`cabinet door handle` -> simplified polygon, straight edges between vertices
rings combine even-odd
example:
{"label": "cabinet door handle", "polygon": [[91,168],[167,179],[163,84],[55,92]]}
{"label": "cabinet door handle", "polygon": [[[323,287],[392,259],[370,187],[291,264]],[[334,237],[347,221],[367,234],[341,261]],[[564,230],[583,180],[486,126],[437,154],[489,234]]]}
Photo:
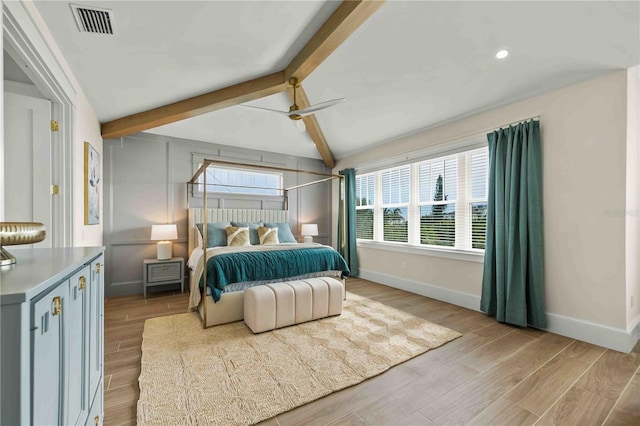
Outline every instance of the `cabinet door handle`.
{"label": "cabinet door handle", "polygon": [[95,426],[99,426],[99,416],[95,416],[94,423],[95,421]]}
{"label": "cabinet door handle", "polygon": [[97,263],[96,265],[96,269],[97,273],[100,273],[101,269],[101,263]]}
{"label": "cabinet door handle", "polygon": [[61,296],[57,296],[53,298],[52,305],[52,315],[56,316],[60,314],[61,313],[62,305]]}
{"label": "cabinet door handle", "polygon": [[86,286],[86,280],[85,276],[81,276],[79,279],[79,288],[80,290],[84,290]]}

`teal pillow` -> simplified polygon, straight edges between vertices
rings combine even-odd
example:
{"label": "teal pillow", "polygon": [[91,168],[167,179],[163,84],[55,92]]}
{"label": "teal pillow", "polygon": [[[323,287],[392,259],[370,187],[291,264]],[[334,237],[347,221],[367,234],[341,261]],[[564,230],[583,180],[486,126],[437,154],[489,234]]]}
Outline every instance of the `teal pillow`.
{"label": "teal pillow", "polygon": [[[207,223],[207,248],[214,247],[223,246],[227,246],[227,237],[225,228],[232,225],[230,222],[216,222],[212,223]],[[198,223],[196,225],[202,237],[203,231],[203,223]]]}
{"label": "teal pillow", "polygon": [[257,228],[265,225],[262,221],[258,222],[235,222],[231,221],[231,226],[240,227],[248,227],[249,229],[250,245],[258,245],[260,244],[258,232]]}
{"label": "teal pillow", "polygon": [[286,223],[265,223],[264,226],[269,228],[273,228],[278,227],[278,238],[280,243],[298,243],[291,231],[289,224],[285,222]]}

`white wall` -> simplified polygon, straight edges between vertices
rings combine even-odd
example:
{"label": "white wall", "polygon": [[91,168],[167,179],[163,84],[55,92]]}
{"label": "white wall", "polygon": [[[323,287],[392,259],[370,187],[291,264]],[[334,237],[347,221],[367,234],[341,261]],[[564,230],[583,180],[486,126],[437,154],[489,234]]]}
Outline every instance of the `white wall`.
{"label": "white wall", "polygon": [[[93,109],[84,95],[80,93],[76,99],[76,113],[74,122],[75,126],[73,156],[73,246],[90,246],[103,245],[103,226],[105,218],[103,206],[104,168],[103,141],[100,130],[100,124]],[[100,223],[96,225],[84,225],[84,145],[85,141],[90,143],[93,148],[100,154],[101,162],[101,177],[98,185],[100,213]]]}
{"label": "white wall", "polygon": [[640,171],[640,65],[628,70],[627,89],[627,186],[626,190],[627,202],[625,214],[626,226],[626,294],[627,312],[626,321],[629,328],[635,326],[640,320],[640,304],[638,299],[640,295]]}
{"label": "white wall", "polygon": [[[536,116],[540,117],[543,152],[543,197],[545,252],[546,310],[555,319],[592,323],[618,331],[627,329],[625,255],[625,217],[621,213],[626,209],[627,157],[627,70],[622,70],[588,81],[490,111],[479,114],[389,142],[338,161],[336,171],[350,166],[357,168],[386,158],[436,145],[481,131],[485,133],[505,124]],[[369,246],[359,249],[360,268],[364,277],[393,277],[402,285],[434,294],[441,290],[455,298],[478,303],[481,292],[482,263],[399,252]],[[407,263],[406,271],[398,266]]]}

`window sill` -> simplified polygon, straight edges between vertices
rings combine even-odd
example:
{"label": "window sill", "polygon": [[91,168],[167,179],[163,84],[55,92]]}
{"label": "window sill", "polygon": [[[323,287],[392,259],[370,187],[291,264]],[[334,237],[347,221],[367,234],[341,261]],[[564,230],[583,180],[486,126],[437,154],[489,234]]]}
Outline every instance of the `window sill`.
{"label": "window sill", "polygon": [[357,240],[357,246],[359,247],[405,253],[438,257],[481,263],[484,263],[484,251],[471,251],[455,249],[440,249],[428,247],[421,247],[410,245],[373,241]]}

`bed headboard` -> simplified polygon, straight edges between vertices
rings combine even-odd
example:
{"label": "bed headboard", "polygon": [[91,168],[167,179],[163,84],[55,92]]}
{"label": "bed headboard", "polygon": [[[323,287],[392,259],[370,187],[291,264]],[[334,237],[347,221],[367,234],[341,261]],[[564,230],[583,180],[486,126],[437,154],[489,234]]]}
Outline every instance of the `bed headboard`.
{"label": "bed headboard", "polygon": [[[278,223],[285,222],[289,222],[289,210],[267,210],[245,209],[207,209],[207,223],[225,221],[248,222],[256,222],[260,221]],[[203,208],[189,208],[188,231],[188,251],[189,255],[197,245],[197,232],[196,223],[204,223],[203,216]]]}

